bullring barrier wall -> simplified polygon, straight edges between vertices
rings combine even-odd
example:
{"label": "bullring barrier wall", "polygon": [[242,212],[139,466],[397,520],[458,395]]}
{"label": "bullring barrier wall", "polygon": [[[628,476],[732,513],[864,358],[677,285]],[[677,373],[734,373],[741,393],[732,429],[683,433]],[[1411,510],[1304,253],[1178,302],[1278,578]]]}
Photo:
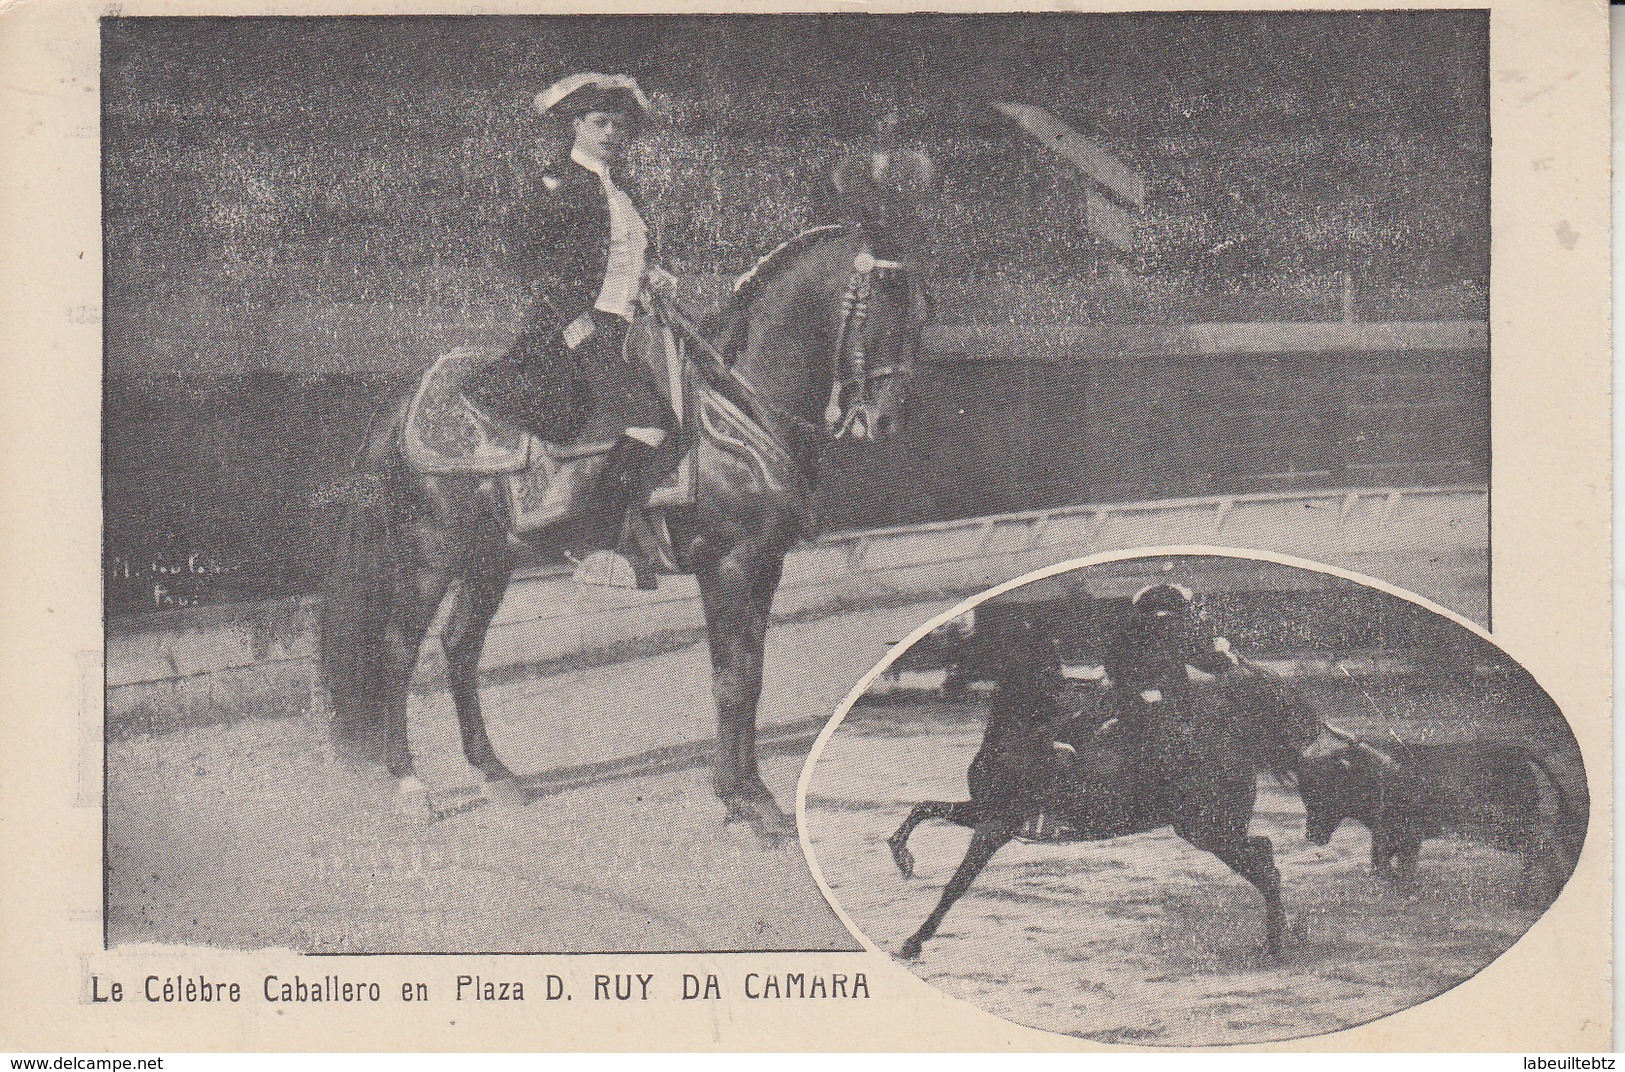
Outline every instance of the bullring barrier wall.
{"label": "bullring barrier wall", "polygon": [[[1068,507],[906,527],[838,533],[792,552],[773,608],[776,621],[967,595],[1040,567],[1080,556],[1139,546],[1196,544],[1269,550],[1376,576],[1484,623],[1488,622],[1488,495],[1481,486],[1267,493]],[[318,600],[305,597],[178,610],[108,622],[105,652],[105,719],[109,734],[160,732],[186,725],[307,714],[325,705],[316,671]],[[520,672],[549,673],[693,643],[704,626],[692,578],[663,578],[658,593],[582,588],[561,570],[537,570],[518,574],[490,630],[481,667],[487,675]],[[420,680],[439,678],[438,648],[430,644],[420,667]],[[1258,583],[1239,572],[1234,584]]]}

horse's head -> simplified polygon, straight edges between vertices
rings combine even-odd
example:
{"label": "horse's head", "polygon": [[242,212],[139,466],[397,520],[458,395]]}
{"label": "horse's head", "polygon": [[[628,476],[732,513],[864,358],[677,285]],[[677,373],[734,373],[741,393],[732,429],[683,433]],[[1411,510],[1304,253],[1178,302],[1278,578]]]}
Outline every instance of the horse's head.
{"label": "horse's head", "polygon": [[903,150],[876,153],[844,162],[832,177],[844,214],[853,225],[846,244],[851,249],[851,265],[836,315],[834,375],[824,415],[825,427],[838,438],[881,440],[900,427],[922,335],[933,310],[918,259],[924,239],[919,207],[935,182],[935,168],[924,154]]}
{"label": "horse's head", "polygon": [[850,162],[837,169],[835,186],[841,197],[841,223],[809,230],[774,250],[736,283],[734,300],[724,315],[722,350],[743,339],[733,373],[766,400],[767,408],[806,431],[820,431],[840,439],[879,440],[900,427],[909,384],[931,306],[919,260],[918,231],[904,205],[916,202],[935,177],[928,160],[918,153],[872,154],[861,167]]}

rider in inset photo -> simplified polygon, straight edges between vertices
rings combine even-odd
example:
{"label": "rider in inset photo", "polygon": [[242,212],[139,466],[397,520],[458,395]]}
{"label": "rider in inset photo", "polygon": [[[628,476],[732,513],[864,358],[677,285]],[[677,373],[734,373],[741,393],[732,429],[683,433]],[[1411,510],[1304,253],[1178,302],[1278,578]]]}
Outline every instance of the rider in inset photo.
{"label": "rider in inset photo", "polygon": [[1116,701],[1117,715],[1131,729],[1139,728],[1148,707],[1181,698],[1188,690],[1187,666],[1215,676],[1236,667],[1239,661],[1226,638],[1213,634],[1197,611],[1192,590],[1180,584],[1160,583],[1142,588],[1132,599],[1128,613],[1105,641],[1103,685]]}

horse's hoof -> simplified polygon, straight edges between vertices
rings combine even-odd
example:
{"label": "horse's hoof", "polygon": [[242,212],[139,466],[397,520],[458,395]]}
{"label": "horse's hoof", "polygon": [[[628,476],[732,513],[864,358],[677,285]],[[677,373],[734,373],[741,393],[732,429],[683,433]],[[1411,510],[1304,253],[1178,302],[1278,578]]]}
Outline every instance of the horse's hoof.
{"label": "horse's hoof", "polygon": [[917,960],[921,954],[923,944],[918,938],[912,937],[904,942],[898,954],[899,958],[905,960]]}
{"label": "horse's hoof", "polygon": [[757,814],[750,821],[752,831],[765,848],[776,849],[799,840],[795,824],[786,817]]}
{"label": "horse's hoof", "polygon": [[529,802],[523,786],[516,777],[510,776],[488,780],[485,789],[486,797],[493,805],[514,808],[526,806]]}
{"label": "horse's hoof", "polygon": [[797,839],[797,830],[793,822],[778,809],[776,804],[769,799],[766,806],[751,797],[736,796],[723,799],[726,810],[724,820],[725,825],[741,822],[746,824],[764,847],[775,848]]}
{"label": "horse's hoof", "polygon": [[911,879],[914,873],[915,861],[911,851],[904,846],[896,843],[888,842],[892,854],[897,867],[905,879]]}
{"label": "horse's hoof", "polygon": [[762,849],[775,850],[783,848],[796,842],[797,837],[794,831],[786,832],[776,828],[765,828],[760,825],[756,825],[752,829]]}
{"label": "horse's hoof", "polygon": [[433,820],[435,815],[426,786],[414,776],[408,776],[399,780],[397,787],[394,805],[396,815],[407,820],[427,823]]}

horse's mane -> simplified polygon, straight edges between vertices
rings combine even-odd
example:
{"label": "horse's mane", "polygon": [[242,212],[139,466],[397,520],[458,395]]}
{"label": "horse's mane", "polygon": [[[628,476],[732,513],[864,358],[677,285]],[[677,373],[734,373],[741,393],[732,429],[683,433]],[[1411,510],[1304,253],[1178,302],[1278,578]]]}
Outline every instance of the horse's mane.
{"label": "horse's mane", "polygon": [[1245,677],[1227,675],[1225,702],[1243,704],[1256,710],[1260,730],[1258,759],[1278,781],[1289,785],[1294,783],[1303,748],[1320,732],[1320,719],[1308,702],[1286,680],[1252,669]]}
{"label": "horse's mane", "polygon": [[749,300],[749,295],[765,281],[778,273],[788,262],[789,254],[847,229],[844,224],[825,224],[804,230],[786,240],[758,259],[752,267],[735,280],[732,290],[736,300]]}
{"label": "horse's mane", "polygon": [[752,267],[736,279],[729,295],[720,306],[702,321],[701,330],[714,341],[724,357],[731,360],[744,335],[743,324],[750,304],[763,286],[783,273],[794,262],[794,255],[849,229],[843,224],[827,224],[806,229],[789,238],[759,258]]}

